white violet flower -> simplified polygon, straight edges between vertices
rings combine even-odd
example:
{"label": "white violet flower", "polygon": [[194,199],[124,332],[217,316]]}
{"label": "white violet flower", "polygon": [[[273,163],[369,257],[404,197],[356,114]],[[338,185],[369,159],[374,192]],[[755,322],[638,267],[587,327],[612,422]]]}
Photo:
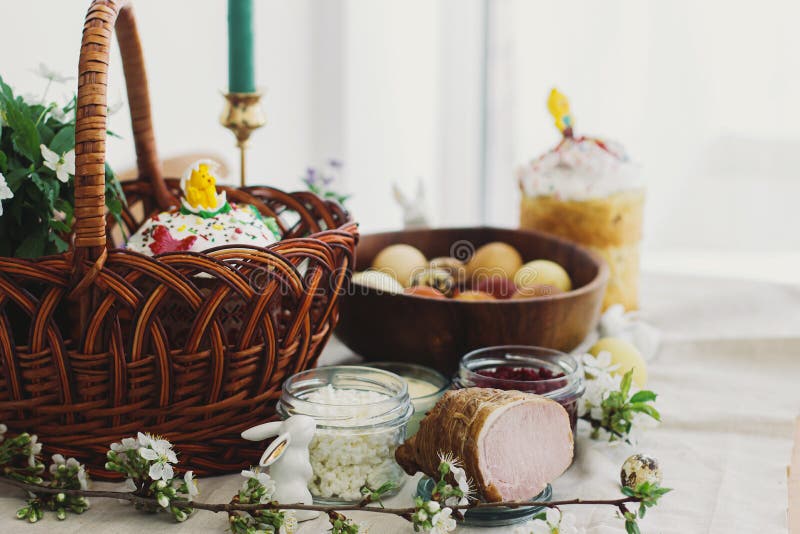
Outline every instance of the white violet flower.
{"label": "white violet flower", "polygon": [[452,511],[451,509],[447,507],[434,514],[431,520],[432,527],[429,531],[430,534],[444,534],[456,530],[456,521],[451,517]]}
{"label": "white violet flower", "polygon": [[55,172],[58,180],[65,184],[68,181],[70,176],[75,174],[75,153],[74,148],[60,156],[42,143],[40,148],[44,161],[44,166],[49,168]]}
{"label": "white violet flower", "polygon": [[192,501],[195,496],[199,495],[199,490],[195,479],[193,475],[193,471],[189,470],[184,475],[184,481],[186,485],[188,493],[188,500]]}
{"label": "white violet flower", "polygon": [[177,457],[170,442],[164,439],[151,436],[140,432],[137,437],[141,446],[138,451],[140,456],[145,459],[154,462],[150,467],[149,472],[149,476],[154,480],[159,480],[168,481],[174,478],[174,471],[171,464],[177,463]]}
{"label": "white violet flower", "polygon": [[[2,200],[10,199],[14,197],[13,193],[9,187],[5,178],[1,172],[0,174],[0,217],[3,213]],[[1,434],[6,431],[0,432],[0,433]],[[0,442],[2,439],[0,436]]]}
{"label": "white violet flower", "polygon": [[46,65],[44,63],[40,63],[38,67],[34,72],[38,75],[47,80],[51,82],[62,83],[75,79],[71,76],[64,75],[50,68]]}

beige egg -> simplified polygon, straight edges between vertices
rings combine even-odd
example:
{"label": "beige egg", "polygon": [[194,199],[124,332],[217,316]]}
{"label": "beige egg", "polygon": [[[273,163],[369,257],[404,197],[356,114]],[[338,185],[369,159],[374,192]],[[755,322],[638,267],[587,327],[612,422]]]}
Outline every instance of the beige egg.
{"label": "beige egg", "polygon": [[472,278],[477,275],[492,276],[501,276],[509,279],[519,270],[522,263],[522,259],[518,251],[509,244],[501,242],[493,242],[480,246],[469,261],[467,265],[467,277]]}
{"label": "beige egg", "polygon": [[619,366],[614,372],[620,376],[633,369],[632,380],[639,388],[645,387],[648,375],[646,364],[639,350],[632,344],[624,339],[612,337],[607,337],[599,339],[589,350],[589,353],[596,357],[601,352],[606,351],[610,353],[611,357],[611,363]]}
{"label": "beige egg", "polygon": [[518,288],[523,288],[544,285],[552,286],[564,292],[572,290],[572,283],[568,274],[564,268],[555,262],[547,260],[534,260],[523,265],[515,274],[513,279],[515,284]]}
{"label": "beige egg", "polygon": [[392,294],[403,293],[403,288],[398,281],[391,276],[385,273],[371,270],[354,273],[352,277],[352,283],[369,288],[380,292]]}
{"label": "beige egg", "polygon": [[380,251],[373,261],[372,268],[377,271],[383,272],[393,277],[404,287],[410,287],[413,275],[427,267],[427,260],[423,253],[414,247],[406,244],[395,244],[387,247]]}
{"label": "beige egg", "polygon": [[465,301],[485,301],[496,300],[492,295],[481,291],[467,290],[458,293],[454,296],[454,300]]}

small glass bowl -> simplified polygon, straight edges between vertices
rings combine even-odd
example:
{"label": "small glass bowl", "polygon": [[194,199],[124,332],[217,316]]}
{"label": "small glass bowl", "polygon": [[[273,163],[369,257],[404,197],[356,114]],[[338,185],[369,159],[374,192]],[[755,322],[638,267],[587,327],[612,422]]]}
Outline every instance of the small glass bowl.
{"label": "small glass bowl", "polygon": [[[409,383],[409,393],[414,409],[414,414],[409,421],[406,431],[406,439],[417,433],[420,422],[441,397],[451,387],[451,381],[442,374],[431,368],[416,364],[401,362],[376,362],[367,364],[364,366],[385,370],[397,374]],[[415,396],[413,380],[430,384],[437,389],[431,393]]]}
{"label": "small glass bowl", "polygon": [[[543,506],[521,506],[516,508],[500,507],[488,507],[474,508],[466,511],[462,522],[463,526],[490,527],[506,526],[526,521],[543,510]],[[430,500],[432,491],[435,485],[434,481],[430,477],[424,476],[418,482],[416,494],[425,501]],[[531,500],[531,502],[549,502],[552,497],[552,488],[549,483],[542,492]]]}
{"label": "small glass bowl", "polygon": [[[578,360],[571,355],[552,349],[530,346],[507,345],[483,348],[471,352],[462,357],[458,372],[453,381],[454,388],[483,387],[534,393],[559,402],[568,413],[574,437],[576,430],[578,401],[585,391],[582,366]],[[525,368],[535,370],[543,369],[555,375],[564,375],[542,380],[513,380],[481,375],[480,371],[494,370],[501,367],[509,367],[516,369]]]}

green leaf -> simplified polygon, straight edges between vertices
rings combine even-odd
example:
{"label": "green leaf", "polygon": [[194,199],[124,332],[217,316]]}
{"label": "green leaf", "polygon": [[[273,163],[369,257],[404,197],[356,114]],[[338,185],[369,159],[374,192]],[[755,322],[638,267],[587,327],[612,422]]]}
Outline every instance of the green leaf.
{"label": "green leaf", "polygon": [[620,391],[623,397],[627,398],[629,393],[632,382],[632,377],[633,371],[632,369],[625,373],[622,379],[620,387]]}
{"label": "green leaf", "polygon": [[37,233],[29,234],[16,249],[14,253],[16,257],[25,258],[34,258],[41,257],[44,253],[45,247],[47,243],[47,237],[38,231]]}
{"label": "green leaf", "polygon": [[6,155],[3,151],[0,151],[0,172],[6,172],[7,169],[8,159]]}
{"label": "green leaf", "polygon": [[48,146],[50,145],[55,134],[54,130],[45,123],[39,123],[36,125],[39,135],[40,139],[40,143]]}
{"label": "green leaf", "polygon": [[66,153],[74,148],[75,136],[75,130],[73,126],[68,125],[58,131],[53,138],[48,147],[59,155]]}
{"label": "green leaf", "polygon": [[38,173],[35,172],[30,175],[32,181],[43,194],[48,201],[51,208],[54,204],[60,188],[59,183],[56,178],[46,179],[42,178]]}
{"label": "green leaf", "polygon": [[647,390],[643,390],[634,394],[630,399],[630,403],[648,402],[655,401],[657,397],[657,394],[651,391]]}
{"label": "green leaf", "polygon": [[625,495],[631,497],[635,496],[636,494],[635,490],[633,488],[626,486],[621,487],[621,492]]}
{"label": "green leaf", "polygon": [[69,248],[69,244],[64,240],[55,232],[50,232],[48,235],[48,240],[54,245],[57,252],[59,253],[64,252]]}
{"label": "green leaf", "polygon": [[631,410],[642,413],[644,413],[657,421],[661,420],[660,414],[657,409],[650,405],[646,404],[631,404]]}
{"label": "green leaf", "polygon": [[15,150],[32,162],[37,163],[40,158],[40,136],[35,124],[30,115],[27,105],[19,99],[10,99],[4,97],[2,101],[6,122],[12,131],[12,140]]}

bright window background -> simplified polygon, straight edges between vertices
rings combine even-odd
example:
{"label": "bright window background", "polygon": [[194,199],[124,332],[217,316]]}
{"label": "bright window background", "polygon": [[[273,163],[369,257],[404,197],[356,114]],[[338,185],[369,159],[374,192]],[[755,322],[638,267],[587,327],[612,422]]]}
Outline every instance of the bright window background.
{"label": "bright window background", "polygon": [[[796,208],[800,188],[800,34],[796,30],[800,4],[790,2],[669,1],[607,0],[602,2],[574,1],[492,2],[492,94],[490,150],[492,157],[489,198],[491,221],[512,224],[516,215],[507,209],[515,204],[517,191],[500,185],[514,166],[556,144],[558,137],[544,106],[549,87],[556,85],[570,97],[579,132],[611,137],[622,142],[643,167],[648,186],[644,262],[646,267],[800,281],[800,213]],[[492,146],[492,139],[499,139],[500,146]]]}
{"label": "bright window background", "polygon": [[[306,167],[334,157],[345,161],[344,187],[355,195],[349,205],[366,231],[400,227],[403,218],[390,193],[394,182],[411,195],[422,180],[433,222],[438,225],[517,224],[519,196],[513,177],[514,167],[550,148],[559,138],[544,107],[549,88],[555,84],[570,97],[579,132],[615,138],[642,164],[649,189],[644,264],[649,269],[800,281],[800,212],[795,207],[800,194],[800,38],[800,4],[788,1],[738,2],[722,1],[564,0],[256,0],[257,80],[268,91],[264,101],[269,124],[254,134],[250,160],[252,181],[295,190]],[[221,155],[238,175],[232,135],[217,124],[223,101],[219,93],[227,84],[225,1],[134,0],[149,73],[157,140],[162,157],[203,150]],[[40,60],[62,72],[75,72],[86,0],[14,3],[14,19],[37,21],[37,34],[49,36],[32,40],[28,26],[8,24],[0,34],[0,49],[5,50],[0,73],[21,92],[40,92],[44,84],[30,72]],[[110,127],[128,138],[109,142],[109,161],[120,170],[136,161],[125,109],[110,118]],[[125,95],[120,64],[115,55],[111,73],[111,101]],[[53,94],[68,93],[70,86],[53,90]]]}

